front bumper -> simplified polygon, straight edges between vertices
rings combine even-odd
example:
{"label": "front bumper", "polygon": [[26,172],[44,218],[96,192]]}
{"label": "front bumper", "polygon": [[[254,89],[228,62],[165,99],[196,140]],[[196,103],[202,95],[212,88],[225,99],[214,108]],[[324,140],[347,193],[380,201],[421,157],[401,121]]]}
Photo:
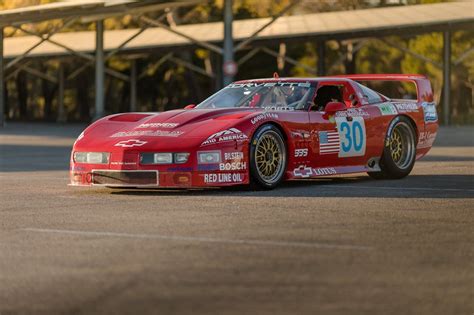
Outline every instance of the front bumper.
{"label": "front bumper", "polygon": [[134,188],[192,188],[215,187],[238,185],[249,184],[248,171],[199,171],[175,170],[171,171],[167,170],[120,170],[102,169],[80,170],[72,168],[70,174],[71,186],[92,186]]}

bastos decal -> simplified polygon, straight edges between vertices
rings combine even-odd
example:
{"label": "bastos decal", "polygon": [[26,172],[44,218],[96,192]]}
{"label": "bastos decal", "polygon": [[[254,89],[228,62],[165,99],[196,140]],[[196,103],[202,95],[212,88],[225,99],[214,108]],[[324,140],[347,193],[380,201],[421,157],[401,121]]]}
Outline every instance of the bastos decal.
{"label": "bastos decal", "polygon": [[235,141],[242,141],[248,139],[248,137],[242,132],[239,129],[235,128],[229,128],[229,129],[218,132],[212,135],[204,141],[201,145],[202,146],[221,143],[237,140]]}

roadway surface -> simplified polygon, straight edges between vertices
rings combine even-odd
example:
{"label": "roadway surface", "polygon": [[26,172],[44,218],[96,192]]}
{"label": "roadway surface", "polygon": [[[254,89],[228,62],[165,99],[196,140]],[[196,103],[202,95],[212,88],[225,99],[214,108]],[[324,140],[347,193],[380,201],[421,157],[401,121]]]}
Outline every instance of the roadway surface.
{"label": "roadway surface", "polygon": [[436,144],[429,155],[417,163],[411,176],[399,181],[373,181],[365,173],[352,177],[288,183],[273,191],[255,192],[246,190],[168,191],[85,189],[68,187],[68,161],[71,145],[83,126],[11,124],[0,131],[0,314],[83,314],[106,313],[135,314],[461,314],[473,315],[474,308],[474,128],[441,129]]}

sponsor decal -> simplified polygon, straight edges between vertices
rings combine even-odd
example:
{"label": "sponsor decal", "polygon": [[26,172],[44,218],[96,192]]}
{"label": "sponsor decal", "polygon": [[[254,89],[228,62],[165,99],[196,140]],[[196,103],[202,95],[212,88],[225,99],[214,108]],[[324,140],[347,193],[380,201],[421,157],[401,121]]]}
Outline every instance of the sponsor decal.
{"label": "sponsor decal", "polygon": [[363,109],[357,108],[349,108],[345,111],[339,111],[335,113],[335,117],[368,117],[369,115],[370,114]]}
{"label": "sponsor decal", "polygon": [[388,115],[395,115],[398,113],[394,105],[386,103],[387,104],[385,104],[376,105],[379,109],[381,113],[383,116]]}
{"label": "sponsor decal", "polygon": [[281,111],[294,111],[295,109],[291,107],[285,106],[280,106],[274,105],[276,106],[270,106],[264,107],[264,110]]}
{"label": "sponsor decal", "polygon": [[212,135],[201,144],[201,146],[209,145],[214,144],[232,141],[236,140],[237,141],[242,141],[248,139],[248,137],[238,129],[236,128],[229,128],[229,129],[218,132]]}
{"label": "sponsor decal", "polygon": [[277,81],[279,82],[273,82],[259,83],[255,82],[241,83],[234,83],[227,86],[226,88],[241,88],[260,87],[271,87],[278,86],[299,87],[311,87],[311,84],[308,82],[283,82]]}
{"label": "sponsor decal", "polygon": [[432,132],[426,131],[428,132],[421,132],[419,137],[419,141],[417,147],[417,148],[421,149],[422,148],[427,148],[432,146],[436,138],[437,132]]}
{"label": "sponsor decal", "polygon": [[156,128],[174,128],[178,126],[180,124],[178,123],[142,123],[144,124],[140,124],[137,128],[139,129]]}
{"label": "sponsor decal", "polygon": [[427,122],[436,122],[438,119],[435,103],[433,102],[423,102],[422,105],[424,116],[424,121]]}
{"label": "sponsor decal", "polygon": [[338,173],[337,172],[335,168],[314,168],[313,171],[314,176],[315,176],[334,175]]}
{"label": "sponsor decal", "polygon": [[365,123],[363,117],[354,117],[352,121],[348,121],[343,118],[336,118],[337,128],[340,142],[339,147],[338,157],[343,157],[364,156],[366,148],[366,136]]}
{"label": "sponsor decal", "polygon": [[121,137],[130,137],[138,136],[159,137],[177,137],[184,133],[181,131],[158,130],[144,130],[142,131],[132,131],[118,132],[114,134],[111,136],[112,138]]}
{"label": "sponsor decal", "polygon": [[137,163],[135,162],[125,162],[119,161],[115,161],[110,163],[111,165],[115,165],[126,166],[137,165]]}
{"label": "sponsor decal", "polygon": [[218,173],[216,174],[203,174],[204,178],[204,182],[208,184],[219,183],[239,183],[243,182],[244,178],[243,174],[237,173]]}
{"label": "sponsor decal", "polygon": [[294,169],[293,173],[295,177],[303,178],[307,178],[315,176],[322,176],[333,175],[337,174],[337,173],[336,169],[331,167],[321,168],[315,168],[307,167],[304,165],[302,165],[295,169]]}
{"label": "sponsor decal", "polygon": [[219,164],[200,164],[197,166],[197,170],[200,171],[214,171],[219,170]]}
{"label": "sponsor decal", "polygon": [[297,130],[299,131],[291,131],[291,134],[292,138],[309,139],[310,137],[310,133],[306,132],[307,131],[303,131]]}
{"label": "sponsor decal", "polygon": [[416,103],[393,103],[393,104],[400,113],[417,112],[418,112],[418,107]]}
{"label": "sponsor decal", "polygon": [[307,148],[304,148],[300,149],[295,149],[294,154],[295,157],[304,157],[308,156],[308,150]]}
{"label": "sponsor decal", "polygon": [[219,170],[221,171],[240,170],[246,170],[247,168],[247,163],[245,162],[234,162],[230,163],[220,163],[219,166]]}
{"label": "sponsor decal", "polygon": [[245,157],[244,156],[243,152],[228,152],[224,153],[224,159],[227,160],[241,160]]}
{"label": "sponsor decal", "polygon": [[273,113],[265,112],[267,113],[260,114],[251,119],[251,122],[253,125],[263,120],[270,119],[277,119],[279,118],[278,114],[274,113]]}
{"label": "sponsor decal", "polygon": [[137,147],[142,146],[148,142],[146,141],[145,141],[134,139],[131,139],[127,140],[121,141],[115,144],[114,146],[129,148],[132,147]]}
{"label": "sponsor decal", "polygon": [[85,171],[86,169],[85,167],[81,166],[73,166],[69,169],[72,171]]}
{"label": "sponsor decal", "polygon": [[167,171],[174,172],[189,172],[193,171],[193,168],[191,167],[171,167],[167,169]]}
{"label": "sponsor decal", "polygon": [[335,130],[325,131],[320,131],[319,134],[319,151],[320,155],[330,154],[334,154],[339,153],[340,142],[339,133],[334,129]]}

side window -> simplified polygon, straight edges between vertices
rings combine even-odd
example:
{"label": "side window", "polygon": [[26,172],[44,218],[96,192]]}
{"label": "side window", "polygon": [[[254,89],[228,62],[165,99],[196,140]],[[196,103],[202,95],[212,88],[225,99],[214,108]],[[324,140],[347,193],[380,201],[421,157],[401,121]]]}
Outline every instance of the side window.
{"label": "side window", "polygon": [[338,85],[334,84],[335,85],[324,85],[318,88],[314,100],[314,106],[311,110],[324,111],[326,106],[330,102],[343,102],[342,85]]}
{"label": "side window", "polygon": [[381,96],[379,94],[372,90],[358,83],[358,85],[360,88],[362,92],[364,98],[366,98],[369,104],[373,104],[383,102],[383,100]]}

